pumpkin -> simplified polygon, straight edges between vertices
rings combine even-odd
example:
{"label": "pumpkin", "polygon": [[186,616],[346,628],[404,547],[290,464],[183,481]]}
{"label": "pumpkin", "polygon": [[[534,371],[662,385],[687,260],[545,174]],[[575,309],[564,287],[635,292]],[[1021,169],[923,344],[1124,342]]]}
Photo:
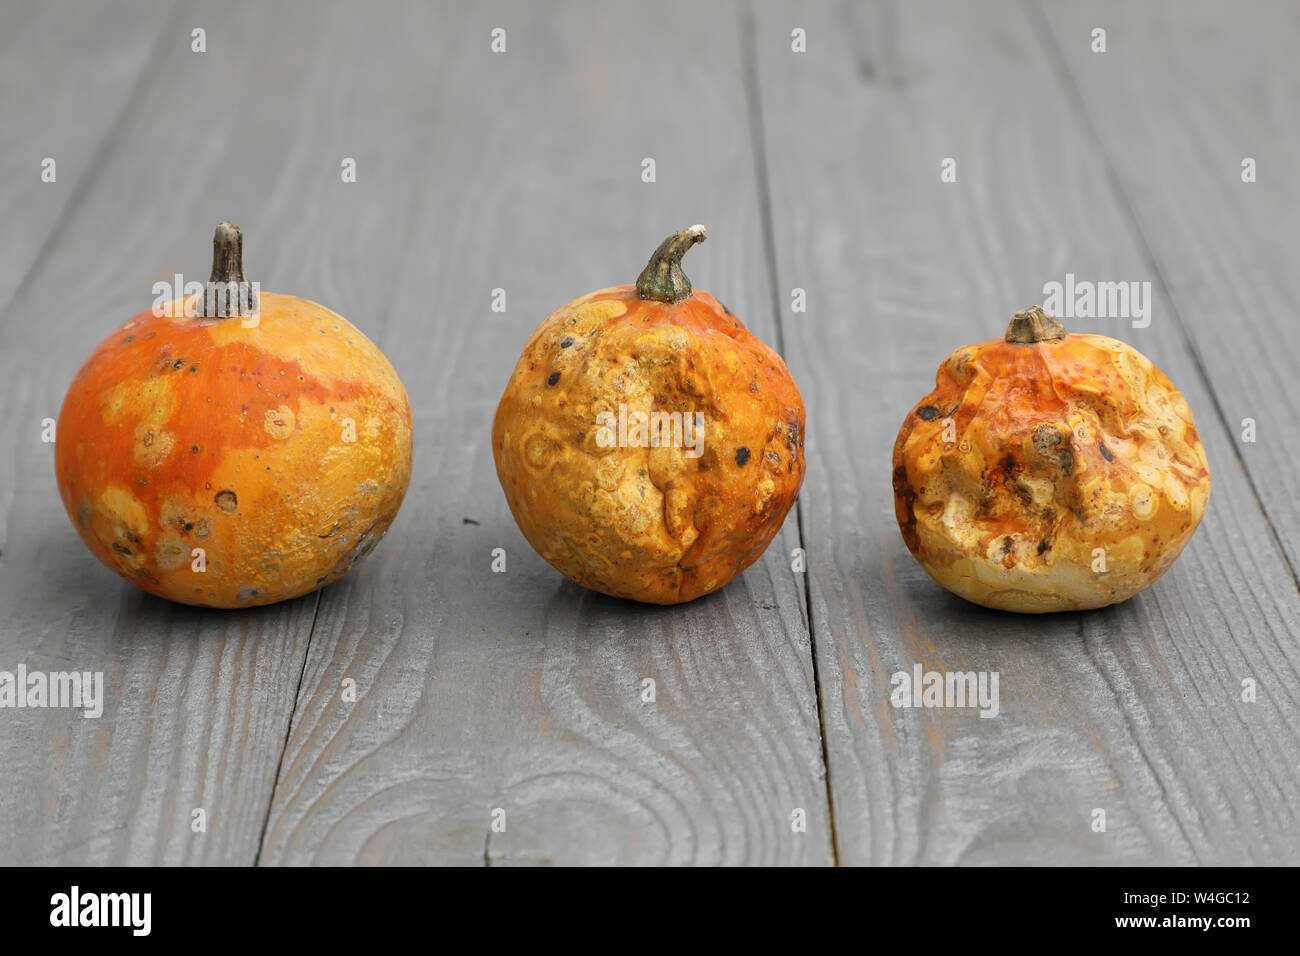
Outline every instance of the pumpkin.
{"label": "pumpkin", "polygon": [[657,604],[679,604],[719,589],[761,556],[793,505],[804,475],[804,409],[801,396],[782,359],[754,336],[716,297],[692,287],[680,265],[685,252],[706,237],[703,226],[694,226],[663,241],[635,284],[602,289],[573,301],[553,313],[532,334],[502,396],[493,424],[492,446],[498,475],[513,516],[524,535],[545,560],[577,584],[612,596]]}
{"label": "pumpkin", "polygon": [[893,474],[896,514],[905,543],[935,581],[964,599],[992,608],[1031,613],[1094,608],[1121,602],[1151,585],[1182,552],[1205,512],[1210,490],[1207,460],[1187,402],[1170,380],[1143,355],[1124,343],[1102,335],[1067,333],[1061,322],[1035,306],[1014,315],[1005,337],[957,349],[939,367],[935,389],[908,412],[893,450]]}
{"label": "pumpkin", "polygon": [[[141,313],[118,328],[86,359],[66,395],[57,425],[55,468],[63,503],[83,541],[104,564],[147,592],[182,603],[221,608],[268,604],[314,591],[345,575],[381,538],[397,513],[409,481],[412,451],[411,414],[404,388],[385,356],[358,329],[336,313],[303,298],[255,290],[243,277],[241,231],[224,221],[216,230],[211,281],[202,291]],[[218,293],[253,289],[241,308]]]}

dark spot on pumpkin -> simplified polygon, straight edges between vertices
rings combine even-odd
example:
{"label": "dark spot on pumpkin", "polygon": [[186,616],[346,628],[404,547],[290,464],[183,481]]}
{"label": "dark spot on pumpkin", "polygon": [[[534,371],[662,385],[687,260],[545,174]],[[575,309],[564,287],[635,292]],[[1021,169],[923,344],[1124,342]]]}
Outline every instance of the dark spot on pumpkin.
{"label": "dark spot on pumpkin", "polygon": [[1043,537],[1040,541],[1037,547],[1037,554],[1041,555],[1050,549],[1051,545],[1047,539]]}
{"label": "dark spot on pumpkin", "polygon": [[123,344],[129,344],[135,341],[135,335],[127,335],[123,340]]}
{"label": "dark spot on pumpkin", "polygon": [[153,444],[154,436],[152,430],[146,432],[142,439],[142,443],[145,448],[149,447]]}
{"label": "dark spot on pumpkin", "polygon": [[191,448],[192,453],[198,453],[199,451],[199,446],[195,445],[192,445]]}
{"label": "dark spot on pumpkin", "polygon": [[1099,449],[1103,457],[1109,462],[1114,462],[1115,459],[1113,454],[1107,446],[1103,443],[1099,443]]}
{"label": "dark spot on pumpkin", "polygon": [[1074,463],[1074,454],[1063,434],[1057,427],[1051,424],[1044,423],[1038,426],[1033,433],[1032,440],[1033,447],[1037,453],[1047,458],[1054,460],[1067,476],[1071,474]]}
{"label": "dark spot on pumpkin", "polygon": [[178,370],[184,366],[186,360],[182,359],[178,359],[172,363],[172,368]]}
{"label": "dark spot on pumpkin", "polygon": [[569,336],[565,336],[559,343],[561,349],[566,349],[572,346],[574,342],[573,338]]}
{"label": "dark spot on pumpkin", "polygon": [[192,373],[197,373],[198,369],[198,365],[196,364],[190,366],[189,371]]}
{"label": "dark spot on pumpkin", "polygon": [[1052,457],[1054,448],[1061,442],[1061,435],[1055,427],[1049,424],[1042,424],[1035,429],[1032,438],[1032,444],[1038,453],[1046,457]]}
{"label": "dark spot on pumpkin", "polygon": [[735,454],[735,459],[738,466],[742,467],[746,465],[751,455],[750,450],[746,447],[739,447]]}
{"label": "dark spot on pumpkin", "polygon": [[917,409],[917,415],[922,419],[926,421],[932,421],[938,418],[940,414],[939,409],[931,404]]}
{"label": "dark spot on pumpkin", "polygon": [[758,383],[755,381],[750,383],[749,390],[752,392],[756,392],[760,389]]}
{"label": "dark spot on pumpkin", "polygon": [[119,542],[114,542],[112,545],[112,549],[116,552],[123,555],[133,555],[131,549],[123,545]]}
{"label": "dark spot on pumpkin", "polygon": [[725,314],[729,316],[733,314],[729,309],[724,303],[718,302],[722,307]]}
{"label": "dark spot on pumpkin", "polygon": [[547,379],[547,386],[553,386],[557,384],[560,378],[560,372],[553,372]]}
{"label": "dark spot on pumpkin", "polygon": [[237,507],[237,496],[232,490],[223,490],[215,495],[214,500],[217,506],[226,513],[230,513],[235,511]]}
{"label": "dark spot on pumpkin", "polygon": [[325,582],[327,577],[321,576],[316,579],[315,584],[319,585]]}
{"label": "dark spot on pumpkin", "polygon": [[915,552],[918,542],[916,527],[915,505],[917,494],[908,480],[905,465],[899,465],[893,472],[893,489],[897,499],[896,508],[901,500],[901,512],[900,530],[909,549]]}
{"label": "dark spot on pumpkin", "polygon": [[1012,548],[1012,539],[1008,536],[1004,536],[1002,543],[1002,555],[1010,555]]}

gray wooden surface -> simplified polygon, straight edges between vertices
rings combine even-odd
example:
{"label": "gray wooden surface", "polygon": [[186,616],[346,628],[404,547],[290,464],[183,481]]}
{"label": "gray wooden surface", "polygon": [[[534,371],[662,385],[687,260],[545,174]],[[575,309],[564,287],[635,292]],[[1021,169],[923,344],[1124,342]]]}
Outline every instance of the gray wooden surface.
{"label": "gray wooden surface", "polygon": [[[1300,765],[1297,332],[1299,9],[1293,4],[523,4],[114,3],[98,8],[57,1],[0,9],[0,669],[104,671],[107,706],[97,721],[65,709],[0,711],[0,863],[465,864],[1300,863]],[[206,269],[211,226],[226,217],[244,227],[249,277],[344,313],[390,355],[411,396],[417,449],[412,487],[392,532],[348,580],[280,607],[226,613],[175,606],[140,593],[97,564],[63,515],[42,430],[86,353],[117,324],[149,305],[154,280]],[[595,288],[632,281],[661,237],[696,220],[711,230],[687,271],[784,354],[808,404],[808,477],[797,508],[763,559],[719,594],[675,609],[631,605],[576,588],[547,566],[517,532],[495,479],[489,442],[491,413],[527,335],[554,307]],[[1122,606],[1086,614],[1022,617],[981,610],[941,591],[906,552],[891,511],[890,450],[900,422],[952,347],[990,337],[1064,275],[1153,282],[1152,325],[1097,318],[1070,324],[1131,341],[1179,384],[1196,414],[1215,478],[1209,513],[1183,557],[1154,588]],[[920,662],[928,669],[998,671],[1002,713],[891,708],[889,675]],[[957,183],[939,182],[943,158],[957,159]],[[507,53],[489,52],[492,28],[506,29]],[[58,182],[40,182],[43,157],[57,159]],[[340,182],[342,158],[357,159],[357,183]],[[1259,182],[1240,182],[1245,156],[1258,161]],[[490,572],[492,549],[506,549],[508,573]],[[1108,52],[1090,52],[1093,28],[1106,28]],[[190,52],[193,28],[206,29],[208,52]],[[656,159],[657,183],[641,182],[642,158]],[[790,570],[796,547],[808,549],[807,574]],[[807,312],[791,312],[791,289],[806,290]],[[1241,441],[1241,419],[1255,419],[1258,441]],[[807,53],[791,52],[793,29],[807,31]],[[507,312],[491,311],[492,289],[506,289]]]}

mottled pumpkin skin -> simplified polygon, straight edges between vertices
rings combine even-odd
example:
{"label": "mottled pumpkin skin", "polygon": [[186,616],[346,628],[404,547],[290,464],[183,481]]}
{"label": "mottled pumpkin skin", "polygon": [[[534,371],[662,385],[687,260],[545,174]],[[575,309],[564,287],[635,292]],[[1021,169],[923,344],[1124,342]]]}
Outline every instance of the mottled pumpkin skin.
{"label": "mottled pumpkin skin", "polygon": [[[493,448],[499,478],[519,528],[542,557],[577,584],[617,597],[664,605],[685,602],[720,588],[759,558],[781,526],[804,479],[804,406],[783,361],[707,292],[697,291],[676,305],[641,299],[632,285],[594,292],[557,310],[532,335],[502,397],[493,425]],[[620,402],[631,411],[703,413],[703,455],[692,458],[680,447],[600,447],[598,416],[603,410],[617,415]]]}
{"label": "mottled pumpkin skin", "polygon": [[[378,542],[396,515],[409,481],[412,449],[410,407],[398,376],[378,348],[343,318],[309,300],[262,292],[260,324],[243,329],[240,319],[157,317],[148,310],[117,329],[85,362],[68,392],[58,422],[55,463],[63,503],[83,540],[104,564],[150,593],[183,603],[224,608],[267,604],[303,595],[340,578]],[[194,548],[203,548],[207,570],[194,571]],[[356,442],[345,441],[345,418],[354,422]],[[173,302],[169,312],[182,317],[184,302]]]}
{"label": "mottled pumpkin skin", "polygon": [[[1033,613],[1100,607],[1125,600],[1152,584],[1180,554],[1204,514],[1211,486],[1206,457],[1186,401],[1161,371],[1135,349],[1106,336],[1069,334],[1065,339],[1011,345],[1001,338],[956,350],[939,367],[936,388],[906,416],[893,455],[896,514],[906,545],[937,582],[962,597],[987,607]],[[1096,548],[1104,549],[1105,571],[1094,570]]]}

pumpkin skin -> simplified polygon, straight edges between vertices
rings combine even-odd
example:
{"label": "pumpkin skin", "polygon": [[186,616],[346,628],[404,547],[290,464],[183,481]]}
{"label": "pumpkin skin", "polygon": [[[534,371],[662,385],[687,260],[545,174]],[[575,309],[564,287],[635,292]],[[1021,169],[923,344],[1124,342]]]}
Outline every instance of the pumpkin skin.
{"label": "pumpkin skin", "polygon": [[[758,559],[782,525],[804,479],[804,402],[782,359],[759,340],[710,293],[692,290],[677,303],[644,298],[633,285],[595,291],[556,310],[531,336],[502,396],[493,424],[493,449],[498,475],[512,513],[523,534],[544,559],[577,584],[616,597],[658,604],[678,604],[717,590]],[[603,447],[598,415],[617,415],[620,402],[631,413],[660,411],[704,414],[702,454],[690,458],[685,447]]]}
{"label": "pumpkin skin", "polygon": [[[340,315],[305,299],[263,292],[258,326],[244,329],[239,318],[185,318],[185,299],[174,302],[163,318],[145,310],[111,334],[81,367],[64,400],[58,423],[54,466],[63,503],[85,544],[107,566],[149,593],[183,603],[226,609],[267,604],[303,595],[337,580],[374,547],[395,517],[409,481],[412,449],[410,408],[400,380],[380,350]],[[205,571],[193,570],[194,548],[204,549]],[[355,442],[344,441],[346,418],[355,424]]]}
{"label": "pumpkin skin", "polygon": [[896,516],[906,545],[934,580],[962,598],[991,608],[1032,613],[1096,608],[1126,600],[1152,584],[1180,554],[1204,515],[1210,491],[1208,464],[1188,404],[1168,378],[1137,350],[1103,335],[1071,334],[1039,309],[1031,309],[1012,320],[1040,327],[1053,323],[1062,336],[1030,341],[992,340],[953,351],[939,368],[935,389],[907,414],[893,451]]}

